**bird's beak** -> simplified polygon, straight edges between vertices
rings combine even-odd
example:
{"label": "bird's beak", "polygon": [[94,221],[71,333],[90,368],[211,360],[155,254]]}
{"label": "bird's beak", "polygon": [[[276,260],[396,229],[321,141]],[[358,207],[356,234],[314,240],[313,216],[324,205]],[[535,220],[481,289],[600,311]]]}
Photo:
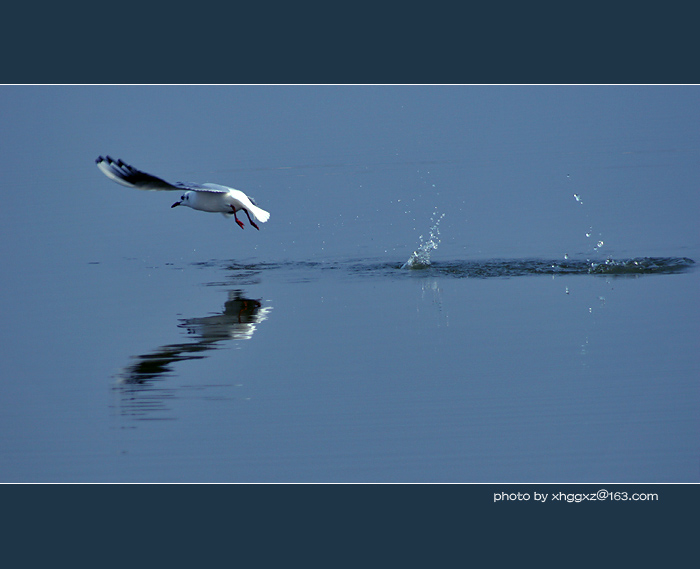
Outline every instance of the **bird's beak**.
{"label": "bird's beak", "polygon": [[170,207],[173,208],[177,206],[181,205],[181,202],[179,201],[177,202],[176,202]]}

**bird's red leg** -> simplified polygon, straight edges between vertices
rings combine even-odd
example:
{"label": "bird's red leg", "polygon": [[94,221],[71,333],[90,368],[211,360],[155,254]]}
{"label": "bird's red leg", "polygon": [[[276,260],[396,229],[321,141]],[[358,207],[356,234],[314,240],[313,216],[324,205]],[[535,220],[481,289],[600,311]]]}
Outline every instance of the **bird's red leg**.
{"label": "bird's red leg", "polygon": [[236,223],[243,229],[244,229],[244,225],[237,217],[235,208],[232,206],[231,205],[232,212],[234,216]]}
{"label": "bird's red leg", "polygon": [[259,230],[259,229],[258,225],[254,222],[252,220],[247,210],[244,209],[245,212],[252,226]]}

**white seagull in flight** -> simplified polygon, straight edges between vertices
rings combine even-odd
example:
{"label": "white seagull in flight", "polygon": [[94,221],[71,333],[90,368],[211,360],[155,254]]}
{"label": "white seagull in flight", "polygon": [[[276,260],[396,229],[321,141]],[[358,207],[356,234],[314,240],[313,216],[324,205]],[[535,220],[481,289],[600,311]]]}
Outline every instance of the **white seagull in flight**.
{"label": "white seagull in flight", "polygon": [[97,166],[107,177],[124,186],[144,190],[187,191],[171,207],[182,205],[198,210],[209,212],[219,212],[228,217],[233,215],[237,224],[243,229],[245,225],[236,217],[236,212],[243,210],[248,218],[252,226],[259,230],[258,226],[251,217],[251,213],[259,222],[265,222],[269,219],[270,214],[257,206],[251,198],[241,191],[214,183],[195,184],[179,182],[172,184],[152,175],[138,170],[120,160],[114,160],[108,156],[104,157],[100,156],[96,161]]}

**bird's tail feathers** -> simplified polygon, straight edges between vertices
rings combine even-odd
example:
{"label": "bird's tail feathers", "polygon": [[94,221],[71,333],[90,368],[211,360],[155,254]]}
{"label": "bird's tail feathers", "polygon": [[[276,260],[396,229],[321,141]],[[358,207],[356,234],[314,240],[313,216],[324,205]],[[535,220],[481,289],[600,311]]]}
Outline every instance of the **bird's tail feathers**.
{"label": "bird's tail feathers", "polygon": [[262,209],[255,205],[252,205],[247,208],[256,218],[259,222],[267,222],[270,216],[269,212]]}

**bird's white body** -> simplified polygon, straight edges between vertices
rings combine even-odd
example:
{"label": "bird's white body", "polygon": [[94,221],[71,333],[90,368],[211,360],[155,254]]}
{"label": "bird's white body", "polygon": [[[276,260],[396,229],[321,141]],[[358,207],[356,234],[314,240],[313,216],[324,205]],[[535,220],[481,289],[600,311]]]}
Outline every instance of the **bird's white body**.
{"label": "bird's white body", "polygon": [[188,191],[183,194],[179,205],[187,206],[193,209],[208,212],[221,213],[227,216],[233,215],[232,207],[237,211],[243,209],[254,215],[256,219],[262,222],[266,222],[269,218],[270,214],[255,205],[245,193],[241,191],[216,184],[206,183],[201,186],[214,191]]}
{"label": "bird's white body", "polygon": [[172,184],[154,176],[138,170],[119,160],[115,161],[108,156],[104,158],[100,156],[96,161],[98,167],[107,177],[120,184],[125,186],[143,190],[168,191],[186,190],[179,201],[175,202],[171,207],[183,205],[193,209],[207,212],[220,213],[227,217],[234,216],[239,226],[243,229],[244,225],[237,217],[236,212],[243,210],[251,223],[256,229],[260,229],[251,218],[251,214],[259,221],[264,223],[269,219],[270,214],[256,205],[253,200],[242,191],[213,183],[197,184],[178,183]]}

